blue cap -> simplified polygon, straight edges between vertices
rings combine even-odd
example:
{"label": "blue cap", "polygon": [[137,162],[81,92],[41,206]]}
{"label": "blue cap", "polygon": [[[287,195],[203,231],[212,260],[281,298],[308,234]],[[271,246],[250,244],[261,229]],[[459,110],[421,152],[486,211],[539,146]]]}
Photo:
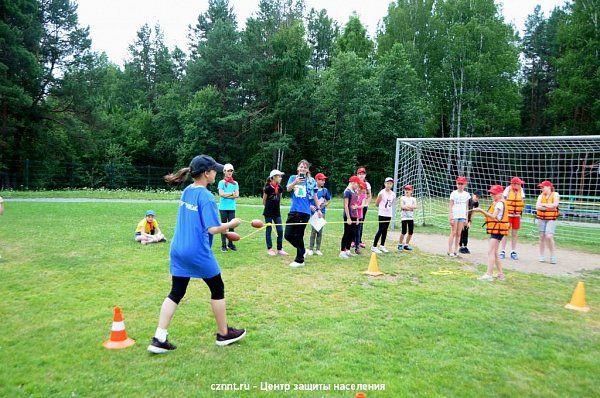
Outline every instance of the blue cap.
{"label": "blue cap", "polygon": [[155,216],[155,212],[152,210],[147,210],[146,212],[146,216],[151,216],[149,215]]}
{"label": "blue cap", "polygon": [[222,164],[216,162],[211,156],[205,155],[199,155],[194,157],[190,163],[189,168],[190,166],[190,174],[193,176],[197,175],[205,171],[215,170],[218,172],[222,172],[224,167]]}

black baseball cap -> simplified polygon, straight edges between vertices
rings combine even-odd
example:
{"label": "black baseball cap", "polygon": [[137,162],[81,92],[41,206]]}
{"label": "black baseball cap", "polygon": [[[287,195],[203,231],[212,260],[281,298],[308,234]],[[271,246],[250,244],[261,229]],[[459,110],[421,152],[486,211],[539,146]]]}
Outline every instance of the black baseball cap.
{"label": "black baseball cap", "polygon": [[477,190],[474,192],[474,196],[475,195],[479,197],[483,196],[483,194],[481,190]]}
{"label": "black baseball cap", "polygon": [[190,163],[189,168],[190,166],[190,175],[194,176],[206,171],[214,170],[218,172],[222,172],[224,167],[223,165],[215,161],[211,156],[205,155],[199,155],[194,157]]}

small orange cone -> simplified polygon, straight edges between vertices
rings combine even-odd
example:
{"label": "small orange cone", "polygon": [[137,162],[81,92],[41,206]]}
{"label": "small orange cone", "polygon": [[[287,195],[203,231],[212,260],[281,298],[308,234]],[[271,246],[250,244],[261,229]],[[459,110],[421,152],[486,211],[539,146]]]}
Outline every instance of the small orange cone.
{"label": "small orange cone", "polygon": [[364,272],[366,274],[372,276],[379,276],[384,274],[380,271],[378,265],[377,257],[376,253],[372,253],[371,256],[368,267],[368,270]]}
{"label": "small orange cone", "polygon": [[587,312],[591,309],[586,305],[585,298],[585,286],[583,281],[579,281],[572,296],[570,303],[566,304],[565,308],[583,312]]}
{"label": "small orange cone", "polygon": [[114,316],[110,334],[110,339],[102,343],[103,346],[108,349],[120,349],[125,348],[131,346],[135,344],[135,340],[128,338],[120,307],[116,306],[114,309]]}

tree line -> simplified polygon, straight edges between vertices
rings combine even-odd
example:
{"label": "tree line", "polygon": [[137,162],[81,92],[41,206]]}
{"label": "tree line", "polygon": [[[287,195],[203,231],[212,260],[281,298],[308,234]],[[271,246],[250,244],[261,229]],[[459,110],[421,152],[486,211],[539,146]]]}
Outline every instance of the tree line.
{"label": "tree line", "polygon": [[109,178],[124,187],[138,165],[170,169],[186,165],[195,154],[208,153],[220,161],[235,164],[237,176],[244,176],[243,193],[255,193],[272,167],[291,172],[300,158],[311,160],[313,169],[331,176],[331,189],[337,193],[358,165],[366,167],[372,180],[381,181],[393,171],[396,137],[441,137],[592,134],[600,130],[600,51],[599,1],[577,0],[555,9],[546,17],[537,6],[528,18],[523,39],[504,19],[494,0],[398,0],[390,4],[373,39],[356,14],[341,26],[323,10],[307,10],[303,0],[263,0],[241,30],[229,0],[212,0],[189,29],[187,49],[168,49],[160,26],[141,26],[129,47],[128,58],[122,68],[109,60],[105,54],[92,51],[88,28],[79,25],[75,0],[4,0],[0,5],[0,174],[3,188],[15,188],[25,160],[40,162],[40,169],[28,177],[34,187],[46,188],[53,181],[65,181],[65,164],[77,164],[85,180],[102,185]]}

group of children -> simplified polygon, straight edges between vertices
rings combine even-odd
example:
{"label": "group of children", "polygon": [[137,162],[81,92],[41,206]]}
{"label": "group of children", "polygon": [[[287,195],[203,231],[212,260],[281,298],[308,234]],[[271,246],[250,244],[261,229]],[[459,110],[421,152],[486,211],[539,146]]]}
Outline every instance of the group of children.
{"label": "group of children", "polygon": [[[235,217],[235,205],[225,203],[219,218],[217,205],[207,186],[214,183],[217,172],[225,171],[225,178],[218,184],[221,201],[231,199],[234,203],[239,194],[239,188],[233,177],[233,166],[219,164],[210,156],[200,155],[193,158],[189,166],[164,177],[168,184],[181,184],[190,176],[194,181],[182,192],[170,254],[171,289],[161,306],[157,329],[147,349],[151,353],[160,354],[175,350],[176,346],[168,340],[168,328],[181,300],[184,296],[191,278],[203,279],[210,291],[212,308],[217,328],[215,344],[225,346],[244,338],[247,330],[230,327],[227,320],[224,286],[220,268],[212,250],[213,235],[231,231],[242,221]],[[498,250],[501,241],[507,237],[510,228],[514,229],[511,258],[517,259],[516,239],[521,220],[514,219],[521,216],[524,206],[523,181],[515,177],[507,189],[495,184],[488,189],[493,201],[487,211],[478,207],[480,191],[472,197],[465,189],[467,182],[466,178],[458,177],[457,188],[450,196],[449,217],[451,227],[448,256],[456,256],[459,249],[467,253],[468,230],[472,213],[479,212],[485,216],[486,232],[490,235],[487,272],[480,279],[486,281],[493,280],[493,268],[498,269],[497,279],[504,279]],[[311,254],[322,255],[320,250],[322,231],[312,231],[309,251],[304,248],[304,232],[310,217],[323,218],[332,197],[324,186],[327,177],[321,173],[312,178],[309,169],[310,165],[305,159],[298,163],[297,174],[290,176],[285,189],[292,194],[292,204],[286,222],[284,238],[296,248],[296,257],[290,265],[295,268],[304,265],[304,257]],[[370,188],[362,176],[351,176],[344,194],[344,235],[342,239],[340,257],[349,258],[353,240],[355,251],[360,251],[361,239],[358,227],[364,219],[370,196]],[[551,250],[550,263],[556,263],[553,236],[558,216],[559,197],[550,181],[544,181],[538,186],[543,190],[535,204],[540,233],[540,261],[545,261],[544,252],[546,245]],[[273,169],[263,191],[264,216],[267,222],[275,225],[277,232],[277,252],[273,249],[270,237],[272,227],[267,228],[268,255],[287,255],[282,248],[280,203],[282,191],[281,181],[284,173]],[[395,196],[392,190],[394,180],[386,177],[385,186],[377,195],[378,219],[379,226],[371,250],[376,253],[387,252],[385,244]],[[402,229],[398,250],[411,250],[409,245],[414,229],[413,215],[417,205],[411,185],[406,185],[400,201]],[[159,228],[153,211],[149,210],[136,229],[135,239],[143,244],[158,241],[166,241]],[[236,250],[229,244],[222,238],[222,250]]]}
{"label": "group of children", "polygon": [[[506,248],[509,232],[511,233],[511,246],[510,259],[515,260],[520,259],[517,251],[518,231],[520,230],[522,214],[525,206],[525,193],[523,187],[524,181],[517,177],[513,177],[509,186],[492,185],[488,191],[492,198],[492,203],[487,211],[479,208],[480,191],[476,191],[472,196],[465,190],[468,180],[460,175],[456,180],[456,189],[450,194],[449,209],[449,219],[451,230],[448,242],[448,256],[455,257],[460,253],[469,253],[467,246],[472,214],[478,212],[484,215],[486,231],[490,236],[488,248],[488,265],[487,272],[479,279],[485,281],[494,281],[493,270],[497,270],[497,277],[500,281],[504,279],[501,260],[506,258]],[[552,265],[557,263],[554,240],[560,197],[551,182],[546,180],[537,185],[541,190],[536,203],[536,216],[539,232],[539,262],[546,262],[545,250],[547,246],[550,253],[549,261]]]}

